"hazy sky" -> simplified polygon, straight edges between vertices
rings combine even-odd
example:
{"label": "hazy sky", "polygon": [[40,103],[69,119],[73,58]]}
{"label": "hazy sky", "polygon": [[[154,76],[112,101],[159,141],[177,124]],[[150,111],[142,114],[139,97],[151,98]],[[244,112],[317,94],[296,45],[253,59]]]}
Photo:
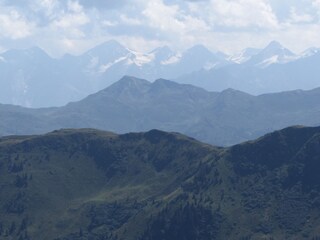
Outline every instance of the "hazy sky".
{"label": "hazy sky", "polygon": [[277,40],[292,50],[298,52],[312,46],[320,47],[320,0],[114,0],[0,0],[0,51],[11,48],[26,48],[32,46],[39,46],[51,54],[57,56],[66,52],[77,54],[97,44],[110,39],[115,39],[133,49],[146,51],[161,45],[168,45],[174,49],[182,50],[192,45],[201,43],[213,50],[220,50],[231,53],[247,47],[263,47],[272,40]]}

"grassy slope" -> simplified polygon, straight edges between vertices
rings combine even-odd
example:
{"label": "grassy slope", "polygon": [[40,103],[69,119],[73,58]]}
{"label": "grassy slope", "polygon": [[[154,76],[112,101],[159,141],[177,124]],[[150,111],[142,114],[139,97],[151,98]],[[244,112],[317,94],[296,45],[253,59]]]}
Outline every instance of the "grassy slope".
{"label": "grassy slope", "polygon": [[120,135],[88,129],[82,130],[63,130],[40,136],[12,137],[0,139],[0,239],[138,239],[144,240],[177,239],[275,239],[308,239],[320,234],[320,212],[318,208],[320,201],[320,178],[316,172],[320,167],[319,161],[320,128],[301,128],[297,127],[270,134],[260,139],[228,148],[216,148],[175,133],[167,133],[154,130],[150,132]]}

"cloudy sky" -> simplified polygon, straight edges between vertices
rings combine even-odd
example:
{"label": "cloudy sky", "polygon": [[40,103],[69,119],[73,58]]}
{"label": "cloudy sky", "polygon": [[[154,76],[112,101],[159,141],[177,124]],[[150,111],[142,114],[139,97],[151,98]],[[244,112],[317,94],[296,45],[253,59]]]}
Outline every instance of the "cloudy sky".
{"label": "cloudy sky", "polygon": [[143,51],[147,51],[159,46],[168,45],[175,50],[182,50],[196,44],[203,44],[212,50],[220,50],[228,53],[232,53],[247,47],[263,47],[272,40],[280,41],[284,45],[294,51],[299,52],[311,46],[320,47],[320,0],[0,0],[0,51],[12,48],[27,48],[33,46],[39,46],[55,57],[67,53],[78,54],[98,44],[110,39],[115,39],[133,49]]}

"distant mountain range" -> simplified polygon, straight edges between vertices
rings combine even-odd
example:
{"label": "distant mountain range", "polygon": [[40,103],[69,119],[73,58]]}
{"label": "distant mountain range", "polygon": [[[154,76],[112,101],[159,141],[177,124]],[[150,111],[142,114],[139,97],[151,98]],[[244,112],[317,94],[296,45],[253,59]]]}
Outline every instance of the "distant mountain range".
{"label": "distant mountain range", "polygon": [[212,53],[203,46],[199,45],[195,46],[180,54],[174,52],[167,47],[158,48],[148,54],[133,51],[123,46],[115,41],[109,41],[94,48],[79,56],[66,55],[59,59],[54,59],[47,55],[44,51],[39,48],[35,48],[24,50],[10,50],[0,55],[0,103],[12,104],[30,107],[37,107],[60,106],[72,101],[80,100],[88,95],[104,88],[115,82],[125,75],[131,75],[147,79],[154,80],[161,77],[168,78],[176,78],[182,75],[205,68],[211,68],[215,66],[225,65],[228,61],[224,59],[224,55]]}
{"label": "distant mountain range", "polygon": [[176,82],[192,84],[206,89],[210,91],[221,91],[228,88],[232,88],[255,95],[300,89],[307,90],[320,87],[320,71],[318,67],[320,60],[320,53],[319,49],[313,48],[307,50],[298,56],[277,42],[272,42],[264,49],[247,49],[238,55],[232,56],[229,60],[235,62],[218,68],[208,69],[202,69],[189,74],[184,75],[176,79]]}
{"label": "distant mountain range", "polygon": [[210,92],[191,85],[179,84],[171,81],[160,79],[152,83],[148,81],[132,77],[125,77],[109,87],[80,101],[69,104],[63,107],[55,108],[31,109],[10,105],[0,105],[0,136],[16,134],[21,135],[43,133],[62,128],[94,128],[122,133],[146,131],[153,129],[158,129],[168,131],[180,132],[205,142],[220,145],[230,145],[256,138],[268,132],[292,125],[304,125],[315,126],[320,125],[320,88],[309,91],[300,90],[280,93],[255,96],[231,89],[220,92]]}
{"label": "distant mountain range", "polygon": [[115,41],[109,41],[90,50],[79,56],[66,55],[58,59],[52,58],[39,48],[34,48],[23,50],[10,50],[0,55],[0,103],[20,105],[27,107],[40,107],[61,106],[73,101],[77,101],[112,84],[125,75],[129,75],[153,81],[160,78],[169,79],[182,83],[190,83],[204,88],[211,91],[220,91],[231,88],[254,94],[301,89],[309,89],[320,87],[319,78],[320,74],[317,66],[320,56],[319,50],[315,48],[309,50],[299,55],[293,53],[276,42],[272,42],[264,49],[247,49],[240,53],[233,56],[228,56],[220,52],[213,53],[201,45],[197,45],[181,53],[174,52],[169,48],[164,46],[147,53],[133,51]]}
{"label": "distant mountain range", "polygon": [[0,238],[4,240],[16,239],[23,240],[37,239],[56,240],[98,240],[102,239],[115,240],[194,240],[299,239],[310,239],[315,240],[320,238],[320,177],[319,173],[320,163],[320,128],[293,127],[269,134],[255,141],[245,143],[229,148],[219,148],[201,143],[182,135],[154,130],[144,133],[133,133],[121,135],[93,130],[62,130],[39,136],[20,136],[0,138]]}

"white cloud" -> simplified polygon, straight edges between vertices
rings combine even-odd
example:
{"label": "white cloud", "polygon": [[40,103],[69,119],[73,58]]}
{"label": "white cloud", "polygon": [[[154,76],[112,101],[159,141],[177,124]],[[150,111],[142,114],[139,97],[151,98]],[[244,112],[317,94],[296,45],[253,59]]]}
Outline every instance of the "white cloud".
{"label": "white cloud", "polygon": [[316,10],[319,18],[320,16],[320,0],[313,0],[312,5]]}
{"label": "white cloud", "polygon": [[48,28],[52,31],[56,32],[65,37],[67,37],[82,38],[86,36],[86,33],[81,29],[82,27],[90,22],[90,18],[89,17],[85,12],[83,8],[78,2],[72,1],[68,1],[67,4],[67,9],[63,11],[61,11],[60,15],[55,18],[50,24]]}
{"label": "white cloud", "polygon": [[151,26],[160,30],[167,31],[180,31],[183,27],[183,23],[175,18],[178,13],[178,9],[179,11],[178,5],[167,6],[163,4],[162,0],[155,0],[153,1],[149,1],[146,6],[146,7],[142,13],[146,17],[148,21],[147,23]]}
{"label": "white cloud", "polygon": [[149,1],[143,13],[147,19],[147,23],[153,27],[164,31],[180,33],[183,32],[191,32],[197,30],[204,30],[208,31],[209,29],[205,21],[199,18],[194,17],[187,13],[180,10],[179,5],[172,5],[168,6],[164,4],[162,0],[152,0],[154,1]]}
{"label": "white cloud", "polygon": [[318,9],[320,9],[320,0],[313,0],[312,5]]}
{"label": "white cloud", "polygon": [[104,20],[100,23],[102,23],[102,26],[111,27],[117,26],[118,24],[119,23],[115,21],[105,20]]}
{"label": "white cloud", "polygon": [[135,26],[143,25],[143,23],[140,19],[136,18],[131,18],[124,14],[121,14],[120,17],[122,23],[126,25],[130,25]]}
{"label": "white cloud", "polygon": [[80,13],[83,12],[83,7],[76,1],[74,1],[68,0],[67,5],[69,10],[72,12]]}
{"label": "white cloud", "polygon": [[278,20],[271,7],[267,0],[211,0],[210,8],[208,9],[211,13],[210,15],[213,24],[220,25],[227,27],[237,28],[241,28],[258,27],[264,29],[273,29],[278,27]]}
{"label": "white cloud", "polygon": [[53,24],[63,28],[77,27],[80,26],[87,24],[90,20],[89,18],[84,11],[83,7],[77,2],[73,1],[68,1],[67,6],[67,11],[62,11],[60,16],[57,17],[57,19],[53,21]]}
{"label": "white cloud", "polygon": [[7,50],[1,46],[0,47],[0,54],[4,52],[5,51]]}
{"label": "white cloud", "polygon": [[148,1],[142,13],[145,18],[146,18],[145,23],[156,31],[160,38],[165,39],[172,43],[176,43],[180,47],[185,47],[195,43],[196,37],[200,35],[204,32],[210,32],[210,28],[206,21],[196,16],[194,16],[182,10],[178,4],[168,5],[164,4],[163,0],[154,0],[152,1]]}
{"label": "white cloud", "polygon": [[98,43],[113,38],[134,49],[148,49],[166,44],[182,50],[194,44],[204,44],[213,49],[219,49],[229,52],[236,51],[248,46],[262,47],[272,40],[277,40],[294,49],[299,50],[315,45],[319,45],[316,40],[320,38],[319,28],[315,21],[320,19],[320,0],[200,0],[130,0],[107,1],[93,0],[9,0],[5,1],[0,0],[0,43],[4,48],[36,44],[52,53],[60,53],[67,52],[78,53],[85,50]]}
{"label": "white cloud", "polygon": [[18,11],[11,9],[4,9],[4,11],[0,13],[0,36],[14,40],[25,38],[31,35],[33,31],[34,27],[34,24],[23,17]]}
{"label": "white cloud", "polygon": [[291,7],[290,11],[290,15],[289,22],[292,23],[308,23],[313,22],[314,18],[314,17],[309,14],[305,13],[298,13],[295,7]]}
{"label": "white cloud", "polygon": [[40,12],[44,14],[47,17],[52,19],[52,18],[56,17],[57,13],[59,10],[61,6],[60,7],[60,2],[55,0],[35,0],[31,3],[30,7],[32,10],[33,11],[38,13]]}
{"label": "white cloud", "polygon": [[58,28],[67,29],[73,29],[86,24],[90,22],[90,20],[86,14],[84,13],[66,13],[68,14],[64,14],[57,19],[52,22],[52,25]]}

